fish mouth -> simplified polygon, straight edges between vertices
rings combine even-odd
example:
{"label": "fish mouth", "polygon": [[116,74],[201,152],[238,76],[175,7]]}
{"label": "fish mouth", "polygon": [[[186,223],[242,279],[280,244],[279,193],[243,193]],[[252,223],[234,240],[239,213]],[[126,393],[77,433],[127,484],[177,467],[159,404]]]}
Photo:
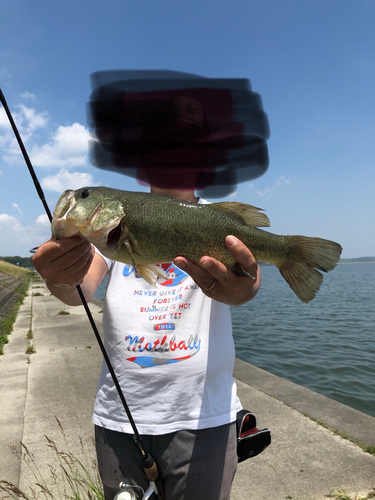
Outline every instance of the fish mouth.
{"label": "fish mouth", "polygon": [[68,190],[63,193],[59,199],[55,209],[53,213],[53,217],[51,223],[51,228],[53,236],[57,239],[68,238],[74,236],[78,234],[78,229],[67,220],[67,216],[76,203],[73,190]]}
{"label": "fish mouth", "polygon": [[64,219],[72,208],[75,206],[76,202],[74,198],[74,190],[66,190],[60,197],[57,203],[54,211],[53,216],[55,220]]}

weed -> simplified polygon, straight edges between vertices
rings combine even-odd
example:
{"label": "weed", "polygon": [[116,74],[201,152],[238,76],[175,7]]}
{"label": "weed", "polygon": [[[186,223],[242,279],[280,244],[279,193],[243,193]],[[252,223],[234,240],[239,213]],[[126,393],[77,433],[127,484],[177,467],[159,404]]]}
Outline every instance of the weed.
{"label": "weed", "polygon": [[[370,454],[375,456],[375,446],[369,445],[367,445],[357,440],[352,438],[347,434],[330,427],[323,422],[318,419],[317,419],[306,414],[303,414],[311,420],[315,422],[325,428],[330,430],[330,431],[344,439],[345,439],[355,444],[361,448],[364,451]],[[357,500],[361,500],[363,499],[359,499]]]}
{"label": "weed", "polygon": [[90,345],[86,345],[86,346],[87,349],[91,349],[93,347]]}
{"label": "weed", "polygon": [[17,304],[14,309],[10,314],[10,315],[2,319],[1,322],[0,328],[6,335],[10,335],[12,332],[14,322],[15,322],[19,307]]}
{"label": "weed", "polygon": [[31,327],[28,331],[27,336],[26,334],[26,338],[30,340],[33,339],[33,333]]}
{"label": "weed", "polygon": [[58,312],[57,315],[70,315],[70,312],[62,310]]}
{"label": "weed", "polygon": [[29,487],[30,492],[23,491],[14,484],[4,480],[0,480],[0,490],[9,494],[11,498],[15,499],[34,500],[104,500],[104,495],[95,459],[90,458],[95,455],[93,450],[88,450],[80,437],[79,439],[80,447],[79,451],[83,458],[82,460],[70,451],[62,425],[56,417],[67,449],[64,451],[60,449],[53,440],[46,436],[46,446],[53,452],[53,459],[49,466],[50,475],[49,482],[43,475],[33,455],[27,447],[22,443],[22,459],[30,470],[34,478],[35,484]]}
{"label": "weed", "polygon": [[9,341],[7,337],[7,335],[2,335],[4,334],[0,335],[0,355],[3,355],[4,353],[4,352],[3,348],[4,344],[8,343]]}
{"label": "weed", "polygon": [[9,341],[7,335],[1,334],[0,337],[0,344],[7,344]]}
{"label": "weed", "polygon": [[38,296],[42,296],[44,295],[39,292],[35,292],[37,293],[32,293],[32,295],[33,297]]}
{"label": "weed", "polygon": [[29,343],[29,345],[27,347],[25,354],[32,354],[36,353],[36,351],[33,345],[34,344]]}
{"label": "weed", "polygon": [[357,493],[354,498],[347,494],[344,490],[336,489],[332,490],[328,496],[327,494],[327,497],[332,498],[334,498],[338,500],[369,500],[375,497],[375,488],[374,488],[365,496],[367,497],[359,497]]}
{"label": "weed", "polygon": [[4,318],[0,320],[0,331],[6,335],[10,335],[12,333],[13,325],[16,319],[19,309],[22,304],[27,293],[28,288],[32,273],[29,272],[12,265],[2,261],[0,261],[0,271],[10,276],[15,277],[21,281],[21,284],[13,291],[20,295],[20,297],[15,304],[11,313]]}

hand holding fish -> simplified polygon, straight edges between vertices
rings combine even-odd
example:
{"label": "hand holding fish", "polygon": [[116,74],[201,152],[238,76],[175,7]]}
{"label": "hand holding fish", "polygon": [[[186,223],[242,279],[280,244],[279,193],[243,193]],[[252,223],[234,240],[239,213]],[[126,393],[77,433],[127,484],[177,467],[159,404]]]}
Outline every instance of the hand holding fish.
{"label": "hand holding fish", "polygon": [[255,258],[249,249],[239,240],[233,236],[227,236],[225,242],[230,252],[243,269],[251,278],[239,276],[219,261],[211,257],[206,256],[202,257],[198,266],[184,257],[177,257],[174,261],[175,264],[189,274],[200,287],[203,293],[209,297],[232,306],[243,304],[252,299],[258,291],[260,284],[260,270]]}
{"label": "hand holding fish", "polygon": [[57,240],[53,237],[38,248],[33,257],[33,264],[42,277],[46,280],[47,284],[64,289],[74,288],[77,284],[81,284],[91,265],[93,259],[94,253],[92,246],[89,241],[85,240],[78,236]]}

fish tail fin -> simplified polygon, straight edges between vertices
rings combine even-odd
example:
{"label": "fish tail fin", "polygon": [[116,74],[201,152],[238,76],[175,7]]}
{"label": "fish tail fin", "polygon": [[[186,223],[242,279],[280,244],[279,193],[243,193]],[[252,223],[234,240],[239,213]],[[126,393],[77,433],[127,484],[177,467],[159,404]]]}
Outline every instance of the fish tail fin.
{"label": "fish tail fin", "polygon": [[320,287],[323,280],[323,276],[318,270],[326,272],[330,271],[337,265],[343,248],[338,244],[332,241],[319,238],[315,238],[300,236],[289,236],[290,242],[290,258],[285,261],[275,263],[280,272],[291,288],[302,302],[307,303],[313,299]]}

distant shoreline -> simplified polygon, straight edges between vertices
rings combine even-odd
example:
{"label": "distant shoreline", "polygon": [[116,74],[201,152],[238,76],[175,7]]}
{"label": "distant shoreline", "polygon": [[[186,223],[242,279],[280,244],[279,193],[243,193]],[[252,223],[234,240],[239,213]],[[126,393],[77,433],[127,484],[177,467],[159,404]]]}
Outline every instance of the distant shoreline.
{"label": "distant shoreline", "polygon": [[351,261],[347,262],[343,261],[345,262],[340,262],[337,264],[362,264],[375,263],[375,261]]}
{"label": "distant shoreline", "polygon": [[[370,263],[374,264],[375,262],[375,260],[365,261],[347,261],[343,260],[345,261],[339,261],[338,264],[346,264],[344,265],[351,264],[366,264]],[[263,262],[259,262],[257,263],[261,266],[274,266],[274,264]]]}

